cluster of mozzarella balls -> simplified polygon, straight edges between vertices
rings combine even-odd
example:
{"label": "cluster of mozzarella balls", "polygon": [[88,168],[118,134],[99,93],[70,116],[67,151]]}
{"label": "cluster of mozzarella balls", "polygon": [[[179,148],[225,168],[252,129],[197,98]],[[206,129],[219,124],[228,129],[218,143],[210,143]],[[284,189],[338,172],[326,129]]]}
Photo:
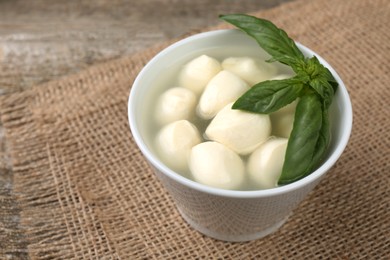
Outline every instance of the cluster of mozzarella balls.
{"label": "cluster of mozzarella balls", "polygon": [[[228,57],[221,62],[206,55],[202,55],[188,62],[181,70],[177,78],[178,86],[170,88],[161,95],[156,105],[155,113],[157,122],[161,127],[156,138],[156,146],[161,159],[170,167],[179,173],[189,171],[195,181],[210,186],[225,189],[241,189],[244,182],[254,183],[257,188],[264,189],[275,187],[281,172],[287,145],[288,138],[292,128],[295,110],[295,102],[270,115],[253,113],[231,109],[233,103],[253,85],[264,80],[286,78],[291,76],[285,75],[278,75],[278,70],[276,66],[259,59],[244,57]],[[194,122],[200,119],[208,125],[201,133]]]}

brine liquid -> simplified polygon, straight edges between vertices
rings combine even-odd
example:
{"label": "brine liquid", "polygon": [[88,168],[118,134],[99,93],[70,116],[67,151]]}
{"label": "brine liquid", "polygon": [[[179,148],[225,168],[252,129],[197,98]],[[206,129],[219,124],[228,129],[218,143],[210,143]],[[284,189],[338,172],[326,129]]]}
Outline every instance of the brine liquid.
{"label": "brine liquid", "polygon": [[[193,59],[203,54],[207,55],[218,60],[221,64],[224,59],[231,57],[243,57],[245,56],[253,58],[259,58],[265,60],[269,58],[260,54],[253,54],[259,52],[258,49],[243,48],[235,47],[226,47],[222,48],[215,48],[192,53],[180,61],[168,67],[163,71],[160,74],[155,80],[155,86],[153,86],[153,93],[149,93],[147,98],[145,101],[147,105],[143,115],[146,132],[147,144],[153,151],[158,156],[155,140],[157,133],[163,127],[157,123],[155,119],[155,106],[160,95],[168,89],[174,87],[179,87],[178,80],[178,76],[180,71],[184,65]],[[193,118],[187,119],[196,126],[201,134],[203,134],[211,120],[202,119],[195,115]],[[276,66],[278,70],[277,76],[283,74],[288,74],[292,75],[293,73],[290,68],[280,63],[275,62],[271,63]],[[240,190],[258,190],[259,188],[254,186],[250,180],[249,182],[249,177],[245,177],[246,181],[240,188]],[[180,172],[181,175],[193,180],[189,169],[185,172]],[[241,156],[244,163],[246,166],[249,155]],[[203,135],[203,141],[207,141],[206,140]]]}

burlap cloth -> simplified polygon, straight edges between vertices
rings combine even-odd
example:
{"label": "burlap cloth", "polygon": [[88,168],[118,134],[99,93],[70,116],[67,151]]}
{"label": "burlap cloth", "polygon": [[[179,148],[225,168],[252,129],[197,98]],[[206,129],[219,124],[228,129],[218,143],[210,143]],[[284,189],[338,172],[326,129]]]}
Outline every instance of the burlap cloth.
{"label": "burlap cloth", "polygon": [[315,1],[298,1],[255,14],[272,20],[287,31],[295,39],[316,51],[333,65],[342,77],[351,95],[354,111],[354,126],[349,145],[336,165],[279,231],[263,239],[244,243],[230,243],[213,240],[191,229],[179,215],[170,198],[153,174],[134,143],[128,126],[127,113],[127,99],[133,80],[145,63],[168,42],[135,55],[93,67],[79,74],[1,98],[1,118],[5,131],[6,143],[14,174],[13,191],[17,203],[12,214],[16,212],[19,232],[13,232],[0,248],[3,257],[12,252],[22,252],[21,256],[37,259],[61,258],[66,259],[248,259],[258,258],[313,259],[390,259],[390,109],[390,73],[390,0],[319,0]]}

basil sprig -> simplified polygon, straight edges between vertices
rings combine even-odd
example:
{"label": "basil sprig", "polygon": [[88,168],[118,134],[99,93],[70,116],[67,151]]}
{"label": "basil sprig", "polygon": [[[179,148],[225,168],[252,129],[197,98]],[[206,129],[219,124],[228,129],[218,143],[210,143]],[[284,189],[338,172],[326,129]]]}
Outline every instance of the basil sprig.
{"label": "basil sprig", "polygon": [[233,109],[239,109],[251,112],[266,114],[276,111],[299,98],[294,118],[293,128],[289,138],[282,172],[278,181],[279,185],[288,184],[307,176],[319,165],[325,154],[330,142],[330,131],[328,110],[338,85],[331,73],[315,56],[308,58],[304,56],[292,39],[288,37],[287,33],[267,20],[243,14],[233,14],[231,15],[220,15],[221,19],[235,26],[256,40],[259,45],[272,57],[268,62],[278,61],[291,67],[296,75],[290,79],[264,81],[256,84],[240,97],[233,105]]}

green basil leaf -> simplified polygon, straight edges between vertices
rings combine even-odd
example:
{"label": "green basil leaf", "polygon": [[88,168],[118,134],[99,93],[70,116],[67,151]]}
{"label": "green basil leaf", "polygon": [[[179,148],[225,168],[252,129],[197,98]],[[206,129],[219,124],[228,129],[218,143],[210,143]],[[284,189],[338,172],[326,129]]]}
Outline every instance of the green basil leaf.
{"label": "green basil leaf", "polygon": [[[326,87],[330,86],[331,87],[333,91],[329,90],[327,90],[333,93],[338,89],[337,88],[338,84],[331,73],[326,67],[321,64],[316,56],[313,56],[313,57],[307,60],[306,59],[306,64],[304,69],[303,69],[309,76],[312,80],[322,81],[321,85],[327,85]],[[323,97],[320,92],[319,93],[317,88],[316,91]],[[333,98],[333,94],[331,95]]]}
{"label": "green basil leaf", "polygon": [[239,109],[251,112],[266,114],[276,111],[294,101],[298,97],[299,97],[304,87],[304,84],[301,77],[297,75],[293,78],[281,80],[274,80],[264,81],[259,83],[255,85],[251,88],[245,93],[233,104],[232,109]]}
{"label": "green basil leaf", "polygon": [[322,98],[326,108],[331,104],[334,95],[334,91],[333,88],[329,82],[323,77],[318,77],[311,80],[310,80],[309,84],[321,97]]}
{"label": "green basil leaf", "polygon": [[[334,89],[334,93],[335,92],[338,85],[337,81],[335,79],[329,69],[322,65],[316,56],[313,56],[313,57],[307,60],[306,62],[308,67],[312,67],[311,66],[315,67],[316,74],[310,76],[313,78],[320,76],[320,77],[324,78],[324,80],[328,81],[331,85],[335,87]],[[308,74],[309,72],[310,74],[310,68],[306,68],[306,70],[309,70]]]}
{"label": "green basil leaf", "polygon": [[310,168],[310,172],[312,172],[319,164],[322,161],[330,142],[330,128],[328,110],[324,107],[323,106],[322,117],[322,124],[321,128],[317,142],[315,149],[315,152],[313,156]]}
{"label": "green basil leaf", "polygon": [[243,14],[233,14],[229,15],[220,15],[221,19],[235,26],[254,38],[263,49],[272,56],[271,62],[275,60],[288,65],[294,69],[305,60],[305,58],[292,39],[288,37],[285,31],[277,27],[271,22],[267,20]]}
{"label": "green basil leaf", "polygon": [[259,45],[273,57],[269,61],[278,61],[291,67],[297,75],[293,78],[279,81],[267,81],[259,83],[254,86],[234,103],[233,108],[259,113],[271,113],[290,103],[298,97],[300,97],[296,110],[293,127],[288,143],[282,172],[278,184],[287,184],[298,180],[311,173],[323,159],[330,142],[330,131],[328,110],[338,86],[337,82],[328,68],[322,65],[317,57],[305,58],[292,39],[282,30],[269,21],[244,14],[220,15],[221,19],[234,25],[256,40]]}
{"label": "green basil leaf", "polygon": [[337,82],[330,71],[329,70],[328,68],[324,67],[323,74],[326,79],[332,87],[333,88],[333,92],[335,93],[338,87],[338,83]]}
{"label": "green basil leaf", "polygon": [[329,70],[322,65],[319,61],[316,56],[314,56],[306,61],[306,63],[303,74],[304,72],[310,78],[309,85],[320,95],[324,102],[327,108],[331,104],[334,94],[334,88],[328,80],[332,81],[334,76],[328,74]]}
{"label": "green basil leaf", "polygon": [[283,167],[281,175],[278,181],[278,184],[288,184],[300,179],[309,174],[312,168],[312,161],[318,141],[322,126],[322,104],[319,96],[314,93],[308,93],[300,98],[296,109],[292,131],[288,143]]}

